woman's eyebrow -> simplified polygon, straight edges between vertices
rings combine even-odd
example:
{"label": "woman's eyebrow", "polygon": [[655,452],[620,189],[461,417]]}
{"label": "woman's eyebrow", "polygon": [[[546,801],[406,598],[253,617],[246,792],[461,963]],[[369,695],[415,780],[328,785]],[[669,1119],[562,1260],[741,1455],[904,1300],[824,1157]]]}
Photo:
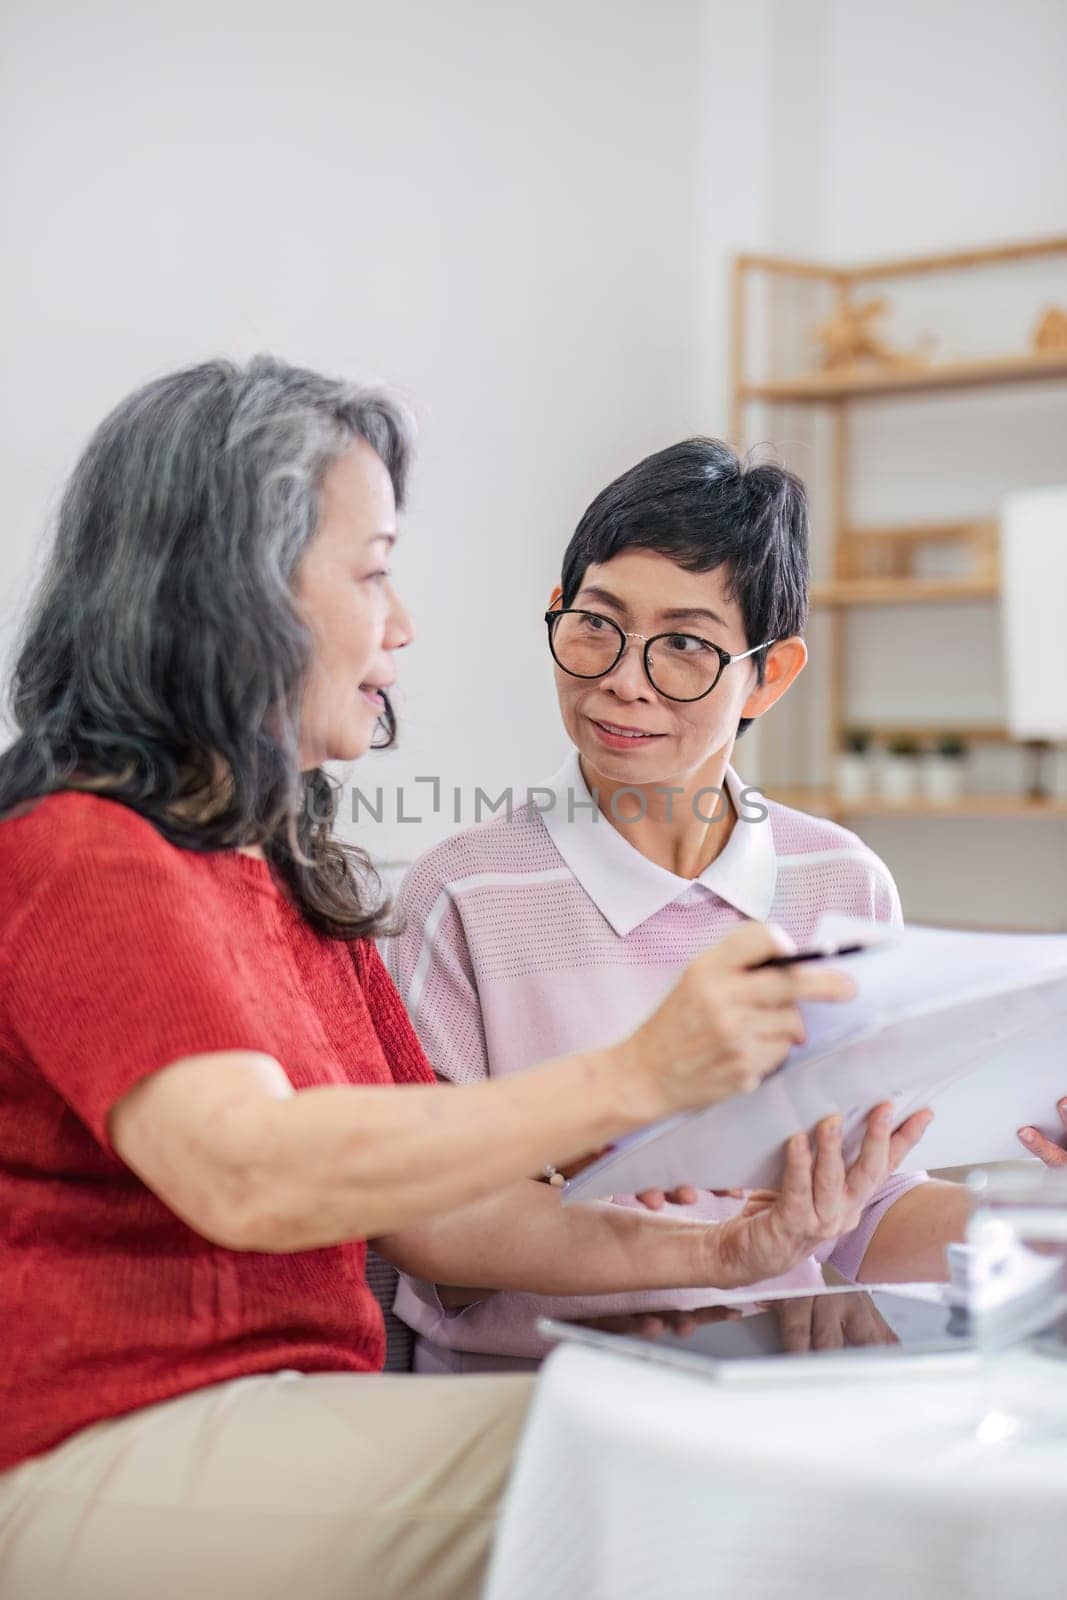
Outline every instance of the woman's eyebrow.
{"label": "woman's eyebrow", "polygon": [[[662,621],[675,621],[693,618],[710,620],[724,627],[729,626],[723,617],[709,608],[703,607],[667,608],[657,614]],[[608,606],[623,614],[628,614],[628,607],[619,599],[608,591],[596,586],[586,586],[579,591],[580,595]]]}
{"label": "woman's eyebrow", "polygon": [[579,592],[579,596],[591,599],[618,611],[623,614],[628,614],[628,609],[625,603],[606,590],[595,586],[583,586]]}
{"label": "woman's eyebrow", "polygon": [[724,618],[709,608],[699,607],[687,608],[668,609],[658,613],[663,620],[679,620],[690,618],[708,619],[725,627],[729,626]]}

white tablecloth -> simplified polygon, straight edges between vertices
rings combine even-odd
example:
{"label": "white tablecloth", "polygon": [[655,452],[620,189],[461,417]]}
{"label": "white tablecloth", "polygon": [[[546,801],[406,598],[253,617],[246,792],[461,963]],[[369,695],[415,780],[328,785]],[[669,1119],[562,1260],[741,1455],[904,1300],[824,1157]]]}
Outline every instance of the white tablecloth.
{"label": "white tablecloth", "polygon": [[1054,1600],[1067,1597],[1067,1364],[1020,1356],[994,1400],[1040,1388],[1047,1413],[1060,1427],[993,1444],[979,1439],[976,1428],[990,1395],[979,1372],[920,1377],[884,1375],[831,1384],[723,1387],[702,1376],[571,1345],[554,1352],[545,1365],[505,1505],[485,1600],[813,1600]]}

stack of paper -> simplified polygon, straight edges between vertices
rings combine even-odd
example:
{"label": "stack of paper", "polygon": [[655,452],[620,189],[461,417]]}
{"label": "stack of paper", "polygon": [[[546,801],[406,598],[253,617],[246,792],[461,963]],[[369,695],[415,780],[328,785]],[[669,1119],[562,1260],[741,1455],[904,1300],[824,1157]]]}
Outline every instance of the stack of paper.
{"label": "stack of paper", "polygon": [[[898,1121],[928,1105],[936,1112],[934,1123],[904,1165],[905,1170],[1025,1158],[1015,1130],[1026,1122],[1062,1138],[1056,1103],[1067,1091],[1067,935],[986,935],[909,927],[834,963],[854,976],[859,993],[848,1003],[805,1006],[808,1039],[757,1090],[634,1133],[567,1183],[562,1193],[565,1204],[689,1183],[708,1188],[775,1187],[780,1178],[785,1140],[831,1114],[842,1114],[845,1160],[856,1156],[867,1114],[880,1101],[893,1101]],[[836,916],[821,923],[814,942],[820,948],[865,937],[870,927]]]}

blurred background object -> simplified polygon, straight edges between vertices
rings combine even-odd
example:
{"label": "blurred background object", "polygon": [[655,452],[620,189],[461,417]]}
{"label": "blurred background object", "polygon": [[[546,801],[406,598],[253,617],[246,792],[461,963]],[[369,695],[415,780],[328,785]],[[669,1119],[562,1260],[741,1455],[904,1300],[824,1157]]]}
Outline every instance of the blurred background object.
{"label": "blurred background object", "polygon": [[[540,621],[567,537],[594,492],[646,453],[692,432],[741,436],[731,363],[732,263],[742,253],[855,267],[1061,235],[1067,227],[1067,8],[1044,0],[975,1],[963,30],[956,0],[417,0],[305,0],[7,1],[0,16],[1,205],[5,216],[0,657],[6,664],[50,509],[85,436],[113,401],[152,374],[220,352],[242,357],[260,349],[397,389],[415,405],[423,440],[396,576],[418,619],[421,638],[403,662],[400,748],[361,764],[354,783],[382,800],[378,823],[363,810],[359,834],[383,861],[400,864],[473,817],[473,792],[525,786],[558,765],[562,744]],[[1067,927],[1067,758],[1053,745],[1041,769],[1050,797],[1040,817],[1026,807],[1028,749],[1009,734],[996,526],[1003,496],[1065,482],[1067,383],[923,388],[936,366],[999,359],[1064,361],[1054,313],[1067,302],[1067,257],[1046,255],[871,281],[887,310],[865,324],[880,349],[913,358],[885,380],[914,386],[849,405],[847,521],[833,523],[833,420],[796,389],[747,409],[743,442],[774,450],[812,482],[819,603],[812,619],[813,666],[786,704],[742,743],[735,761],[747,780],[841,801],[834,774],[845,726],[867,730],[867,810],[847,819],[891,864],[911,918],[980,926]],[[749,305],[752,371],[819,376],[811,329],[841,307],[810,311],[805,280],[774,305]],[[825,585],[927,584],[923,604],[829,602]],[[894,778],[913,798],[890,802],[881,789],[886,761],[907,763]]]}
{"label": "blurred background object", "polygon": [[1062,602],[1067,593],[1067,486],[1047,488],[1017,492],[1005,498],[1002,511],[1004,616],[1004,636],[1009,724],[1013,737],[1041,746],[1067,742],[1067,635]]}
{"label": "blurred background object", "polygon": [[976,1171],[968,1180],[974,1200],[965,1246],[949,1246],[953,1284],[960,1285],[984,1368],[976,1436],[984,1444],[1043,1439],[1062,1443],[1067,1434],[1067,1417],[1046,1405],[1047,1383],[1058,1379],[1056,1368],[1031,1368],[1028,1382],[1021,1358],[1027,1355],[1062,1365],[1067,1355],[1067,1172],[1036,1165],[1024,1170]]}

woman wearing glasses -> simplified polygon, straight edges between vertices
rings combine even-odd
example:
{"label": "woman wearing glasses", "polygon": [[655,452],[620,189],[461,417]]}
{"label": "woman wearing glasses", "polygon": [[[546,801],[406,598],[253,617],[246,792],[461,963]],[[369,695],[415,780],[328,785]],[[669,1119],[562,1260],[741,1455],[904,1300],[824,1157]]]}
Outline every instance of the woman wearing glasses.
{"label": "woman wearing glasses", "polygon": [[[783,697],[806,663],[807,511],[803,485],[776,465],[747,467],[721,442],[694,438],[644,460],[598,494],[577,526],[545,619],[563,725],[572,747],[560,771],[509,817],[474,827],[433,849],[411,869],[401,897],[406,929],[389,949],[393,974],[434,1068],[459,1084],[512,1079],[538,1058],[603,1045],[647,1016],[698,951],[717,947],[748,920],[773,920],[801,946],[827,910],[899,922],[899,899],[888,869],[851,832],[770,802],[746,786],[730,764],[738,736]],[[722,1244],[743,1282],[803,1286],[820,1282],[822,1260],[854,1279],[937,1278],[944,1274],[944,1243],[962,1236],[967,1199],[957,1186],[892,1173],[929,1118],[912,1118],[895,1144],[882,1107],[872,1114],[861,1159],[846,1172],[835,1118],[786,1147],[780,1192],[746,1199],[692,1190],[676,1191],[670,1214],[721,1225]],[[401,1280],[396,1310],[419,1334],[416,1365],[425,1372],[476,1371],[518,1365],[545,1352],[534,1328],[538,1314],[591,1315],[655,1305],[697,1305],[700,1292],[598,1295],[594,1260],[581,1298],[443,1291],[425,1278]],[[653,1192],[639,1199],[659,1209],[667,1197]],[[517,1273],[527,1235],[516,1235]]]}
{"label": "woman wearing glasses", "polygon": [[699,956],[636,1032],[504,1081],[439,1087],[370,940],[387,926],[366,859],[331,834],[325,761],[364,756],[377,729],[392,733],[388,691],[414,627],[388,572],[410,452],[404,417],[383,397],[263,358],[244,369],[217,361],[160,379],[122,402],[91,439],[64,495],[54,553],[27,627],[13,687],[17,738],[0,758],[0,1433],[0,1597],[4,1600],[98,1600],[118,1594],[182,1600],[195,1593],[272,1600],[361,1594],[417,1600],[479,1593],[494,1515],[530,1392],[527,1378],[428,1380],[382,1375],[383,1319],[365,1279],[365,1243],[436,1282],[561,1293],[737,1279],[718,1230],[620,1209],[567,1213],[534,1175],[666,1113],[750,1089],[782,1059],[801,1026],[797,1000],[846,997],[847,979],[808,968],[749,971],[783,944],[763,925]]}

